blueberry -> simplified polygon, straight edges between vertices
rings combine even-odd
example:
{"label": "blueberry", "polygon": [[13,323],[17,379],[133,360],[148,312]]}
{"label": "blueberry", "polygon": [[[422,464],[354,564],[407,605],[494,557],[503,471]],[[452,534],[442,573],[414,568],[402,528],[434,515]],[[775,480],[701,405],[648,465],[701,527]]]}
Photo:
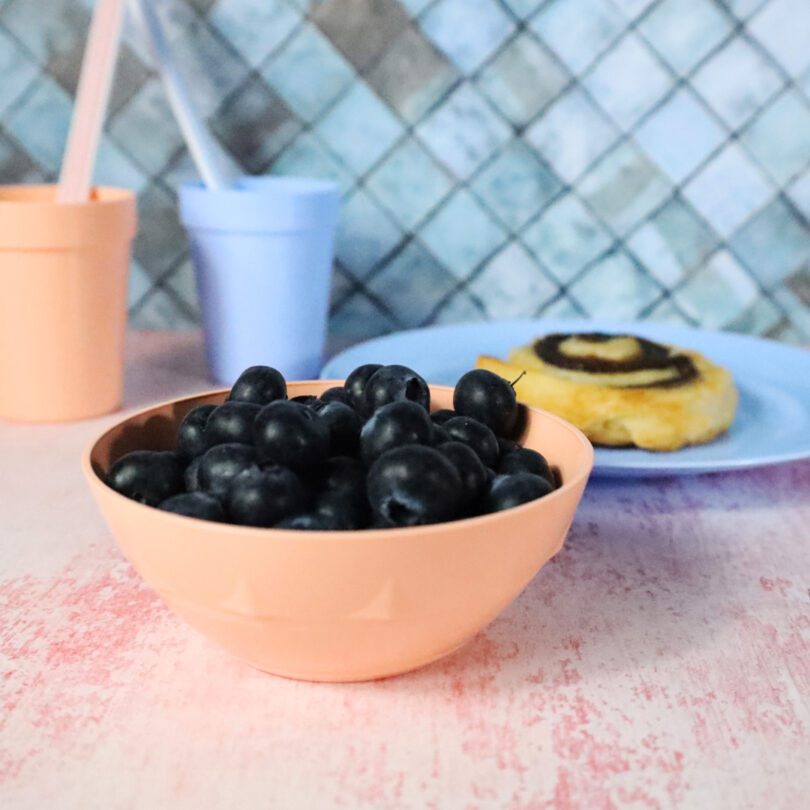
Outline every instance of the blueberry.
{"label": "blueberry", "polygon": [[434,447],[452,441],[450,436],[442,425],[434,424],[433,427],[432,441],[431,442]]}
{"label": "blueberry", "polygon": [[178,429],[177,438],[177,452],[188,458],[192,458],[202,455],[208,447],[206,433],[207,420],[212,412],[217,408],[214,404],[197,406],[185,416]]}
{"label": "blueberry", "polygon": [[546,479],[554,487],[554,478],[547,461],[541,454],[528,448],[517,448],[516,450],[508,454],[501,459],[497,467],[498,473],[507,475],[522,472],[533,474]]}
{"label": "blueberry", "polygon": [[367,525],[370,519],[368,501],[366,491],[366,468],[358,459],[346,457],[335,457],[329,459],[324,466],[315,501],[314,511],[329,516],[334,523],[343,525],[347,528],[362,528]]}
{"label": "blueberry", "polygon": [[499,451],[497,439],[491,429],[479,422],[469,417],[457,416],[444,423],[443,427],[453,441],[459,441],[470,446],[477,454],[486,467],[494,467],[499,457]]}
{"label": "blueberry", "polygon": [[201,490],[218,497],[223,498],[227,495],[232,479],[244,470],[256,464],[256,454],[254,449],[251,445],[233,443],[217,445],[206,452],[200,463],[198,474],[198,479]]}
{"label": "blueberry", "polygon": [[427,412],[422,406],[410,401],[400,401],[387,404],[377,409],[369,420],[363,427],[360,439],[361,455],[366,464],[370,464],[385,452],[395,447],[411,444],[427,445],[431,443],[433,435],[433,427]]}
{"label": "blueberry", "polygon": [[345,530],[357,530],[365,528],[369,525],[371,518],[370,508],[367,503],[352,503],[346,501],[334,493],[327,492],[320,495],[316,500],[314,506],[314,513],[327,519],[333,527]]}
{"label": "blueberry", "polygon": [[562,479],[562,475],[560,469],[556,466],[551,467],[551,471],[553,479],[554,488],[557,489],[561,487],[563,483]]}
{"label": "blueberry", "polygon": [[327,426],[330,438],[329,451],[330,455],[347,455],[355,453],[358,446],[362,424],[361,418],[353,408],[347,404],[338,400],[333,400],[325,403],[318,411],[321,421]]}
{"label": "blueberry", "polygon": [[498,437],[499,455],[501,459],[518,449],[519,449],[520,445],[510,439],[507,439],[502,437]]}
{"label": "blueberry", "polygon": [[275,369],[265,366],[252,366],[245,370],[240,376],[232,388],[228,400],[251,403],[263,406],[277,400],[283,400],[287,397],[286,383],[282,374]]}
{"label": "blueberry", "polygon": [[255,428],[255,441],[259,460],[263,463],[277,464],[307,475],[321,466],[328,456],[330,441],[330,433],[326,422],[313,410],[303,405],[289,401],[276,401],[264,407],[256,417]]}
{"label": "blueberry", "polygon": [[437,450],[453,464],[460,475],[462,487],[462,497],[464,504],[468,509],[476,511],[478,501],[487,486],[489,481],[487,469],[473,450],[467,445],[454,441],[450,441],[437,447]]}
{"label": "blueberry", "polygon": [[180,456],[173,452],[140,450],[128,453],[113,464],[107,476],[107,484],[116,491],[133,500],[152,506],[158,506],[161,502],[183,490],[184,484],[183,475],[185,467]]}
{"label": "blueberry", "polygon": [[215,408],[209,416],[205,432],[209,448],[219,444],[233,443],[252,444],[254,439],[254,420],[261,409],[260,405],[238,401],[228,401]]}
{"label": "blueberry", "polygon": [[352,406],[349,397],[348,392],[343,386],[328,388],[319,397],[320,402],[325,403],[336,401]]}
{"label": "blueberry", "polygon": [[353,370],[346,379],[344,385],[347,394],[348,402],[359,412],[364,412],[365,408],[365,386],[371,376],[382,367],[380,364],[366,364],[358,367]]}
{"label": "blueberry", "polygon": [[545,496],[552,491],[553,487],[546,479],[529,473],[521,472],[509,475],[499,475],[495,477],[486,496],[484,504],[485,511],[489,513],[503,511]]}
{"label": "blueberry", "polygon": [[254,466],[243,470],[232,479],[226,500],[227,510],[234,523],[242,525],[261,527],[270,527],[287,517],[299,513],[306,507],[307,499],[305,488],[300,478],[292,471],[284,467],[276,466],[267,467],[263,469]]}
{"label": "blueberry", "polygon": [[341,497],[353,499],[360,493],[361,500],[365,498],[366,469],[362,462],[355,458],[343,456],[335,456],[327,460],[321,471],[321,477],[319,481],[319,492],[332,493]]}
{"label": "blueberry", "polygon": [[340,529],[328,516],[316,513],[302,513],[285,519],[276,524],[275,528],[308,531],[334,531]]}
{"label": "blueberry", "polygon": [[446,409],[439,409],[432,412],[430,415],[431,420],[438,425],[442,425],[450,419],[459,415],[454,410]]}
{"label": "blueberry", "polygon": [[184,475],[185,488],[189,492],[195,492],[200,490],[201,486],[199,482],[199,470],[202,458],[202,456],[196,456],[188,465],[185,470]]}
{"label": "blueberry", "polygon": [[407,445],[389,450],[374,462],[368,474],[368,497],[377,523],[388,527],[421,525],[451,520],[459,516],[462,497],[462,485],[460,476],[454,465],[443,455],[435,449],[417,445]]}
{"label": "blueberry", "polygon": [[311,395],[300,395],[292,398],[290,401],[304,405],[313,408],[321,403],[320,402],[317,396]]}
{"label": "blueberry", "polygon": [[453,401],[454,409],[461,415],[475,419],[490,428],[497,436],[509,436],[514,429],[518,418],[518,406],[513,386],[505,379],[487,370],[475,369],[464,374],[456,384]]}
{"label": "blueberry", "polygon": [[202,492],[193,492],[175,495],[164,501],[158,506],[161,510],[180,515],[211,521],[223,522],[227,519],[221,504],[217,498]]}
{"label": "blueberry", "polygon": [[419,404],[428,412],[430,407],[430,392],[427,384],[423,378],[411,369],[400,365],[387,365],[377,370],[368,380],[365,387],[364,400],[366,413],[371,414],[379,408],[389,403],[401,401],[410,401]]}

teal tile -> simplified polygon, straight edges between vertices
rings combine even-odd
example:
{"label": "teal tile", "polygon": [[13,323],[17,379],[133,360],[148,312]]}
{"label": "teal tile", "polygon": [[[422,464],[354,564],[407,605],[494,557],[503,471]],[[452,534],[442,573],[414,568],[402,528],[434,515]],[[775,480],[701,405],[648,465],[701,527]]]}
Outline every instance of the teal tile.
{"label": "teal tile", "polygon": [[548,203],[561,189],[561,183],[549,168],[539,160],[534,152],[521,141],[512,141],[476,178],[472,185],[473,192],[511,229],[515,230],[521,227]]}
{"label": "teal tile", "polygon": [[789,198],[802,214],[806,220],[810,220],[810,167],[791,183],[787,190]]}
{"label": "teal tile", "polygon": [[656,304],[643,316],[643,320],[646,321],[674,326],[689,326],[694,324],[673,304],[671,299],[667,297],[662,297],[662,299]]}
{"label": "teal tile", "polygon": [[810,5],[804,0],[771,0],[749,19],[747,27],[750,32],[768,51],[773,58],[793,77],[798,76],[810,65],[810,51],[808,51],[808,35],[810,35]]}
{"label": "teal tile", "polygon": [[309,23],[300,27],[279,50],[261,69],[262,76],[284,100],[290,108],[303,120],[311,122],[344,90],[355,76],[353,69],[316,27]]}
{"label": "teal tile", "polygon": [[620,320],[636,318],[660,296],[661,288],[621,251],[615,251],[600,260],[569,287],[569,293],[580,305],[590,317],[616,319]]}
{"label": "teal tile", "polygon": [[192,329],[195,325],[190,315],[176,298],[168,291],[159,287],[154,287],[131,311],[129,324],[131,328],[142,330],[157,330],[161,329],[178,330]]}
{"label": "teal tile", "polygon": [[432,113],[416,129],[416,134],[438,160],[450,169],[458,178],[467,179],[498,148],[511,138],[511,129],[504,120],[472,85],[466,82],[461,85]]}
{"label": "teal tile", "polygon": [[192,17],[191,21],[181,27],[172,42],[172,51],[179,70],[189,79],[194,101],[204,116],[212,115],[228,97],[246,79],[246,67],[244,59],[217,36],[205,22]]}
{"label": "teal tile", "polygon": [[343,203],[335,246],[336,256],[356,277],[363,278],[374,268],[385,255],[391,252],[402,239],[403,233],[397,225],[364,190],[358,189]]}
{"label": "teal tile", "polygon": [[518,17],[524,20],[529,19],[536,10],[542,5],[545,0],[504,0],[507,7]]}
{"label": "teal tile", "polygon": [[457,282],[418,241],[413,240],[380,272],[375,274],[368,287],[373,294],[387,303],[400,325],[410,328],[424,324],[454,288]]}
{"label": "teal tile", "polygon": [[177,264],[183,254],[189,250],[185,231],[179,220],[179,213],[175,195],[168,193],[160,185],[152,183],[138,195],[138,210],[139,226],[133,249],[134,258],[143,269],[154,279],[161,279],[170,268]]}
{"label": "teal tile", "polygon": [[671,288],[682,280],[706,258],[719,244],[719,237],[684,201],[676,197],[630,235],[626,243],[628,248],[645,270],[664,285]]}
{"label": "teal tile", "polygon": [[731,239],[730,246],[736,256],[767,288],[771,288],[801,268],[810,258],[810,232],[805,222],[800,221],[781,199],[776,198],[741,228]]}
{"label": "teal tile", "polygon": [[573,73],[579,74],[617,40],[627,25],[626,19],[611,0],[551,0],[544,4],[530,23],[531,28],[552,50]]}
{"label": "teal tile", "polygon": [[624,130],[630,129],[665,96],[673,86],[674,78],[661,64],[659,60],[639,36],[630,31],[582,77],[583,84],[596,102]]}
{"label": "teal tile", "polygon": [[128,279],[128,290],[127,299],[129,308],[137,307],[152,288],[152,279],[138,262],[133,260],[131,263]]}
{"label": "teal tile", "polygon": [[705,328],[723,328],[730,324],[744,312],[757,300],[759,293],[758,287],[751,277],[728,251],[722,250],[716,253],[682,286],[674,294],[674,299],[683,312]]}
{"label": "teal tile", "polygon": [[443,55],[413,27],[407,27],[386,51],[383,56],[366,75],[366,79],[375,92],[382,98],[407,122],[414,123],[420,120],[450,89],[458,79],[458,73]]}
{"label": "teal tile", "polygon": [[773,298],[786,312],[792,324],[804,337],[802,343],[806,346],[810,339],[810,303],[808,299],[807,274],[802,273],[805,284],[802,290],[793,288],[793,283],[780,287],[773,292]]}
{"label": "teal tile", "polygon": [[769,299],[761,296],[752,305],[726,325],[729,330],[746,334],[757,335],[767,335],[780,324],[783,318],[783,312]]}
{"label": "teal tile", "polygon": [[286,106],[282,99],[257,77],[251,76],[222,106],[209,124],[215,135],[231,154],[238,155],[240,164],[248,174],[263,174],[269,165],[298,134],[302,128],[300,123]]}
{"label": "teal tile", "polygon": [[330,317],[329,330],[330,337],[339,340],[344,346],[394,331],[398,328],[398,324],[382,307],[360,291],[356,291],[341,303]]}
{"label": "teal tile", "polygon": [[613,4],[623,13],[628,20],[633,20],[641,16],[657,0],[612,0]]}
{"label": "teal tile", "polygon": [[743,20],[749,17],[769,0],[725,0],[726,4],[731,12],[739,19]]}
{"label": "teal tile", "polygon": [[496,0],[439,0],[420,17],[420,25],[424,33],[460,70],[470,73],[482,65],[503,43],[515,30],[515,22],[503,10]]}
{"label": "teal tile", "polygon": [[137,194],[148,185],[149,179],[145,173],[134,163],[127,153],[123,150],[107,136],[102,136],[99,146],[94,167],[93,178],[94,184],[126,188]]}
{"label": "teal tile", "polygon": [[354,180],[352,176],[324,147],[317,138],[310,133],[305,133],[297,138],[291,145],[286,148],[274,163],[272,168],[273,174],[311,177],[332,180],[339,185],[344,194],[354,186]]}
{"label": "teal tile", "polygon": [[625,235],[664,202],[671,192],[671,184],[640,151],[632,142],[624,142],[606,155],[583,179],[580,185],[580,194],[598,216],[618,235]]}
{"label": "teal tile", "polygon": [[400,137],[404,131],[403,126],[382,101],[362,83],[354,83],[348,93],[314,126],[314,132],[345,164],[348,168],[357,174],[364,174]]}
{"label": "teal tile", "polygon": [[512,241],[496,254],[470,284],[469,290],[481,301],[486,312],[492,318],[512,318],[531,317],[537,313],[558,294],[558,286],[542,270],[526,249],[518,242]]}
{"label": "teal tile", "polygon": [[187,258],[162,281],[163,286],[172,292],[175,299],[180,301],[187,312],[192,314],[197,322],[200,318],[200,309],[194,267],[191,260]]}
{"label": "teal tile", "polygon": [[539,315],[544,318],[555,319],[580,319],[588,315],[581,306],[566,295],[562,294],[541,308]]}
{"label": "teal tile", "polygon": [[748,218],[765,205],[774,193],[773,186],[737,143],[731,142],[708,163],[683,189],[683,196],[709,223],[722,237],[727,237],[743,224]]}
{"label": "teal tile", "polygon": [[[568,83],[570,76],[544,46],[531,34],[523,32],[502,49],[495,59],[485,66],[478,79],[478,86],[510,122],[523,127],[532,120],[536,114],[554,99]],[[527,82],[527,76],[531,76],[532,80]]]}
{"label": "teal tile", "polygon": [[770,61],[742,38],[733,38],[716,53],[709,58],[692,77],[691,85],[708,103],[714,112],[732,129],[738,129],[756,113],[781,87],[782,80]]}
{"label": "teal tile", "polygon": [[446,324],[480,322],[488,319],[480,302],[465,289],[460,289],[454,293],[442,304],[440,310],[432,317],[432,322],[439,325]]}
{"label": "teal tile", "polygon": [[303,16],[302,11],[290,0],[217,0],[208,16],[211,25],[230,41],[243,57],[254,67],[258,65],[294,31],[301,21]]}
{"label": "teal tile", "polygon": [[335,262],[333,269],[330,293],[330,312],[337,311],[344,301],[358,289],[357,283],[349,273],[341,266],[339,262]]}
{"label": "teal tile", "polygon": [[41,167],[35,164],[27,153],[19,144],[13,143],[0,132],[0,178],[6,183],[42,183],[46,174]]}
{"label": "teal tile", "polygon": [[396,221],[409,229],[413,230],[451,190],[452,182],[447,174],[414,139],[409,138],[391,152],[384,161],[367,179],[368,188],[386,207]]}
{"label": "teal tile", "polygon": [[567,283],[589,263],[611,246],[613,240],[602,224],[591,214],[576,196],[569,194],[554,203],[533,223],[522,234],[523,241],[560,282]]}
{"label": "teal tile", "polygon": [[4,127],[26,150],[29,155],[48,171],[54,172],[59,170],[67,138],[72,112],[72,101],[61,87],[48,77],[43,75],[33,84],[8,114],[4,122]]}
{"label": "teal tile", "polygon": [[481,206],[467,190],[459,189],[441,209],[421,230],[420,237],[431,252],[459,279],[465,279],[472,270],[493,253],[505,241],[506,233]]}
{"label": "teal tile", "polygon": [[525,138],[542,156],[555,173],[569,183],[574,183],[618,139],[619,131],[579,88],[575,87],[569,90],[549,106],[541,117],[526,131]]}
{"label": "teal tile", "polygon": [[309,17],[354,66],[357,71],[364,72],[385,53],[397,37],[409,24],[409,15],[398,0],[320,0],[313,4],[309,12]]}
{"label": "teal tile", "polygon": [[784,184],[805,168],[810,162],[810,111],[807,100],[793,89],[782,94],[767,106],[746,128],[740,135],[740,140],[748,151],[777,183]]}
{"label": "teal tile", "polygon": [[704,162],[726,140],[727,134],[719,122],[703,106],[689,89],[681,88],[654,111],[650,115],[634,133],[634,138],[646,153],[673,182],[680,183]]}
{"label": "teal tile", "polygon": [[[109,127],[111,138],[130,154],[139,165],[149,172],[155,175],[163,171],[168,163],[184,145],[182,134],[176,124],[161,81],[156,77],[151,77],[116,116]],[[143,132],[149,132],[151,137],[143,137]]]}
{"label": "teal tile", "polygon": [[434,0],[399,0],[400,4],[414,17],[421,13],[425,8],[431,4]]}
{"label": "teal tile", "polygon": [[4,30],[0,29],[0,74],[3,78],[0,88],[0,113],[4,113],[13,102],[32,84],[38,73],[37,65],[17,44]]}
{"label": "teal tile", "polygon": [[714,0],[663,0],[639,23],[639,31],[660,55],[680,74],[686,74],[731,33],[734,22]]}

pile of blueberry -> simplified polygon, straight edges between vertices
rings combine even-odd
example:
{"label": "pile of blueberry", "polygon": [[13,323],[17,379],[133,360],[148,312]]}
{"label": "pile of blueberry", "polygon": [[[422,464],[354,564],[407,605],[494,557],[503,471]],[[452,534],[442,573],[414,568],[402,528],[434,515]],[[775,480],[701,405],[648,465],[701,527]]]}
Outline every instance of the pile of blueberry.
{"label": "pile of blueberry", "polygon": [[443,522],[507,509],[549,494],[557,485],[555,473],[541,454],[521,447],[512,440],[521,429],[522,413],[511,383],[486,370],[472,370],[462,377],[454,389],[453,410],[430,411],[430,391],[424,379],[406,366],[368,364],[355,369],[342,387],[329,388],[320,397],[301,396],[288,399],[285,380],[277,370],[262,366],[250,367],[240,376],[223,405],[201,405],[187,414],[178,429],[176,451],[134,451],[119,459],[109,471],[107,483],[118,492],[142,503],[185,516],[249,526],[312,530],[348,530],[410,526]]}

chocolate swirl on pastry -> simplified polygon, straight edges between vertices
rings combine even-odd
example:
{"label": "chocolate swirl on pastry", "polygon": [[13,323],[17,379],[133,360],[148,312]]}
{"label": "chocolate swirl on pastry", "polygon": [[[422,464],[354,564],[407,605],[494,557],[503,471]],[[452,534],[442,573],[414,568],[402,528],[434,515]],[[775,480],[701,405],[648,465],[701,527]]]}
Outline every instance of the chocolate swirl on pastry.
{"label": "chocolate swirl on pastry", "polygon": [[691,382],[700,376],[691,358],[669,347],[639,337],[598,333],[552,334],[538,340],[533,345],[534,352],[542,361],[566,376],[579,380],[616,388],[671,388]]}

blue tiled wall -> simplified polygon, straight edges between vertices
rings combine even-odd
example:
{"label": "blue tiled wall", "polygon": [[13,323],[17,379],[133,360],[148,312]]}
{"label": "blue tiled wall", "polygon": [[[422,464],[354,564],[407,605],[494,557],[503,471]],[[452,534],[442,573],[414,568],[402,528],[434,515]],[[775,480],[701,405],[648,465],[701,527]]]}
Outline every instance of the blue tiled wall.
{"label": "blue tiled wall", "polygon": [[[332,333],[344,342],[421,324],[545,315],[638,318],[740,330],[798,342],[810,342],[810,1],[798,0],[155,0],[197,98],[218,138],[247,172],[307,173],[337,179],[345,193],[332,299]],[[97,175],[101,181],[133,187],[140,194],[141,232],[136,247],[130,295],[132,324],[142,327],[190,327],[198,318],[193,278],[175,209],[174,188],[194,172],[138,32],[128,27]],[[52,180],[59,164],[88,21],[90,0],[48,0],[48,15],[34,0],[3,0],[0,5],[0,177],[3,182]]]}

